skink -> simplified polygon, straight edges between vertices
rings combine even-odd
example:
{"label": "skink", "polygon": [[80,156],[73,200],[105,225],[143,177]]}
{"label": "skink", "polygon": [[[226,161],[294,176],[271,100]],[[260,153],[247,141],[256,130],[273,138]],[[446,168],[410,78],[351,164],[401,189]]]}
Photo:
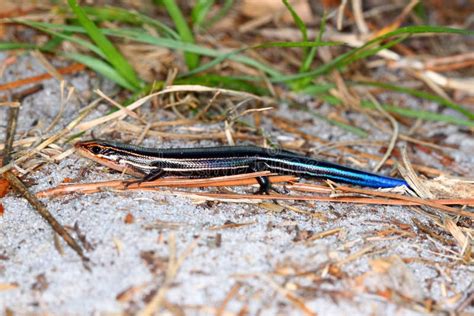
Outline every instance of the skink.
{"label": "skink", "polygon": [[[151,181],[167,175],[175,175],[201,178],[261,171],[269,171],[281,174],[288,174],[308,178],[330,179],[336,182],[346,183],[375,188],[389,188],[403,185],[409,186],[404,180],[380,175],[347,167],[330,162],[309,158],[286,150],[276,150],[253,146],[230,146],[195,148],[181,148],[159,149],[134,146],[115,142],[98,140],[75,143],[75,147],[78,153],[112,169],[120,171],[140,178],[144,181]],[[267,177],[257,178],[260,188],[259,193],[268,193],[271,185]]]}

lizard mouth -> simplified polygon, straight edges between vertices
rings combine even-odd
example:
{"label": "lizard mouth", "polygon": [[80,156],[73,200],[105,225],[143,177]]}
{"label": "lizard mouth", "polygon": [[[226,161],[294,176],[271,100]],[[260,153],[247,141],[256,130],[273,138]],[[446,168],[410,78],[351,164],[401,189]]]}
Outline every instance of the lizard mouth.
{"label": "lizard mouth", "polygon": [[111,169],[121,172],[129,174],[136,177],[142,177],[143,173],[139,172],[126,164],[121,164],[120,159],[112,158],[107,156],[106,152],[108,148],[99,142],[93,141],[86,141],[82,142],[77,142],[74,146],[76,151],[79,155],[94,161]]}

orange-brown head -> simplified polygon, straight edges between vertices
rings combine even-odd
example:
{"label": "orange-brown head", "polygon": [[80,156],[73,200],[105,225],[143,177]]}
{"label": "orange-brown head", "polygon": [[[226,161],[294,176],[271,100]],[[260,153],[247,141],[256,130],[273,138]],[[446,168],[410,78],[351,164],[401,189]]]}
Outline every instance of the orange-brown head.
{"label": "orange-brown head", "polygon": [[74,146],[77,153],[84,157],[115,170],[129,174],[140,178],[144,174],[136,170],[125,163],[126,160],[123,152],[117,150],[114,146],[107,142],[99,140],[91,140],[87,141],[77,142]]}

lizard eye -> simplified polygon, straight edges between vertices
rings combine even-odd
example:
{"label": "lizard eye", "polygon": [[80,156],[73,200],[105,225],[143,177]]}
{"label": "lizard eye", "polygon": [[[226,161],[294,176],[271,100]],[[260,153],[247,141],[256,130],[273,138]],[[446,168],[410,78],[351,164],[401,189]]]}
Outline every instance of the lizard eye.
{"label": "lizard eye", "polygon": [[92,146],[91,149],[90,149],[93,154],[99,154],[101,151],[101,147],[97,146]]}

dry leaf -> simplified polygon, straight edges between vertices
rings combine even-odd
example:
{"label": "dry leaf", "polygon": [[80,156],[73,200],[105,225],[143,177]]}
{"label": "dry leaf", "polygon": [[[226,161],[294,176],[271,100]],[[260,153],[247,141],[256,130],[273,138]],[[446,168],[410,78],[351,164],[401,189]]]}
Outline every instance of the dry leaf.
{"label": "dry leaf", "polygon": [[432,193],[438,198],[452,198],[450,199],[459,198],[472,198],[474,195],[474,180],[464,179],[459,179],[449,178],[444,176],[440,176],[434,179],[426,180],[420,179],[423,183],[429,190]]}
{"label": "dry leaf", "polygon": [[0,179],[0,198],[4,197],[8,192],[9,186],[9,182],[5,179]]}
{"label": "dry leaf", "polygon": [[368,273],[364,283],[368,290],[377,293],[381,293],[384,297],[393,290],[394,293],[398,293],[417,301],[423,300],[424,294],[419,282],[409,268],[400,257],[396,256],[390,256],[392,257],[375,259],[370,262],[372,269],[372,273]]}
{"label": "dry leaf", "polygon": [[[290,13],[285,6],[282,1],[268,0],[262,0],[258,1],[252,0],[243,0],[241,6],[241,13],[247,17],[256,18],[267,15],[272,13],[283,12],[282,20],[287,23],[292,23],[293,19]],[[303,0],[295,1],[288,1],[299,16],[305,23],[309,23],[313,21],[313,16],[308,1]]]}

